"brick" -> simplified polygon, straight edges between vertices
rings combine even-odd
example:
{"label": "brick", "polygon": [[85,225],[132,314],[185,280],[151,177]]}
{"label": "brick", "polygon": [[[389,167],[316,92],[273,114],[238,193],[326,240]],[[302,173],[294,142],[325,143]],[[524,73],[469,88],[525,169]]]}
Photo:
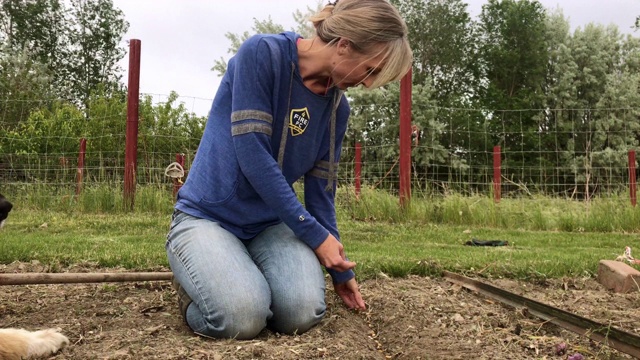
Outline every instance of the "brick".
{"label": "brick", "polygon": [[599,262],[598,273],[598,282],[608,289],[618,293],[626,293],[640,290],[640,271],[637,270],[623,262],[611,260],[602,260]]}

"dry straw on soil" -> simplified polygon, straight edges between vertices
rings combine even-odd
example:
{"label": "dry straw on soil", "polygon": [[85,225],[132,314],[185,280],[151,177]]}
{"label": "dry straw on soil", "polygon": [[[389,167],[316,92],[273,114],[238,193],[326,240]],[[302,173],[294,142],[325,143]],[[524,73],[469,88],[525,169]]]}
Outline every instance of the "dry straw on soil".
{"label": "dry straw on soil", "polygon": [[[365,312],[358,313],[346,310],[331,290],[327,292],[328,313],[320,325],[300,336],[282,336],[266,331],[253,341],[213,340],[196,337],[189,332],[179,317],[175,295],[168,282],[6,286],[0,292],[0,327],[20,327],[32,329],[54,326],[61,327],[72,343],[54,359],[423,359],[564,359],[577,351],[587,358],[617,359],[630,357],[480,296],[442,279],[415,277],[392,279],[382,275],[377,279],[365,281],[360,285],[369,309]],[[608,292],[592,279],[564,279],[535,284],[505,280],[491,281],[495,285],[595,320],[635,333],[640,332],[640,293],[620,295]],[[51,270],[37,263],[0,265],[0,272],[37,272]],[[68,268],[63,271],[119,271],[115,269],[97,269],[87,265]],[[555,346],[566,342],[567,353],[557,355]]]}

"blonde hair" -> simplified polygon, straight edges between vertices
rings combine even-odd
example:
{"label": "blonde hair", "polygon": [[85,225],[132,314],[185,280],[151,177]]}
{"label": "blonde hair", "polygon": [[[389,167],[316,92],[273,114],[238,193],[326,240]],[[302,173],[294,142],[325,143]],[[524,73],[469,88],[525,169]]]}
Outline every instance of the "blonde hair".
{"label": "blonde hair", "polygon": [[[385,64],[370,88],[375,88],[400,79],[409,71],[413,58],[408,39],[408,29],[396,8],[387,0],[339,0],[332,4],[328,4],[319,12],[310,18],[316,30],[316,36],[327,44],[332,45],[342,38],[349,39],[354,50],[364,54],[372,54],[374,57],[382,53]],[[381,44],[385,45],[382,51],[374,54]]]}

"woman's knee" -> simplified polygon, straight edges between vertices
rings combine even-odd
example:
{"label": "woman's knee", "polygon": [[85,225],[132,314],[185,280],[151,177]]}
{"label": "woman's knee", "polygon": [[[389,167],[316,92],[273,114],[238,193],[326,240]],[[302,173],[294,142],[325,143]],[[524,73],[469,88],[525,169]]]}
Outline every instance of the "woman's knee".
{"label": "woman's knee", "polygon": [[232,338],[240,340],[245,340],[254,338],[267,326],[267,321],[272,315],[268,303],[251,301],[244,301],[238,300],[230,306],[216,309],[212,309],[207,313],[201,313],[202,321],[194,321],[198,325],[193,327],[194,332],[200,335],[216,338]]}
{"label": "woman's knee", "polygon": [[269,323],[269,328],[277,332],[290,335],[295,334],[301,334],[309,330],[321,321],[326,312],[326,305],[324,300],[314,299],[316,300],[309,300],[277,309],[274,309],[274,314],[272,319]]}

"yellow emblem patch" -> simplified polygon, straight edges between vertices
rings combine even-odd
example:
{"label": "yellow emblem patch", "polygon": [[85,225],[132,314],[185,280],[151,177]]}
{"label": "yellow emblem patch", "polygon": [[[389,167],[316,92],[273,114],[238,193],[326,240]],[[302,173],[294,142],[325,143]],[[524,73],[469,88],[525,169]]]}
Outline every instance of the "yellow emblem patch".
{"label": "yellow emblem patch", "polygon": [[306,107],[301,109],[294,109],[291,111],[289,125],[288,125],[291,131],[291,136],[297,136],[302,134],[306,129],[309,123],[310,119],[310,115],[308,110]]}

